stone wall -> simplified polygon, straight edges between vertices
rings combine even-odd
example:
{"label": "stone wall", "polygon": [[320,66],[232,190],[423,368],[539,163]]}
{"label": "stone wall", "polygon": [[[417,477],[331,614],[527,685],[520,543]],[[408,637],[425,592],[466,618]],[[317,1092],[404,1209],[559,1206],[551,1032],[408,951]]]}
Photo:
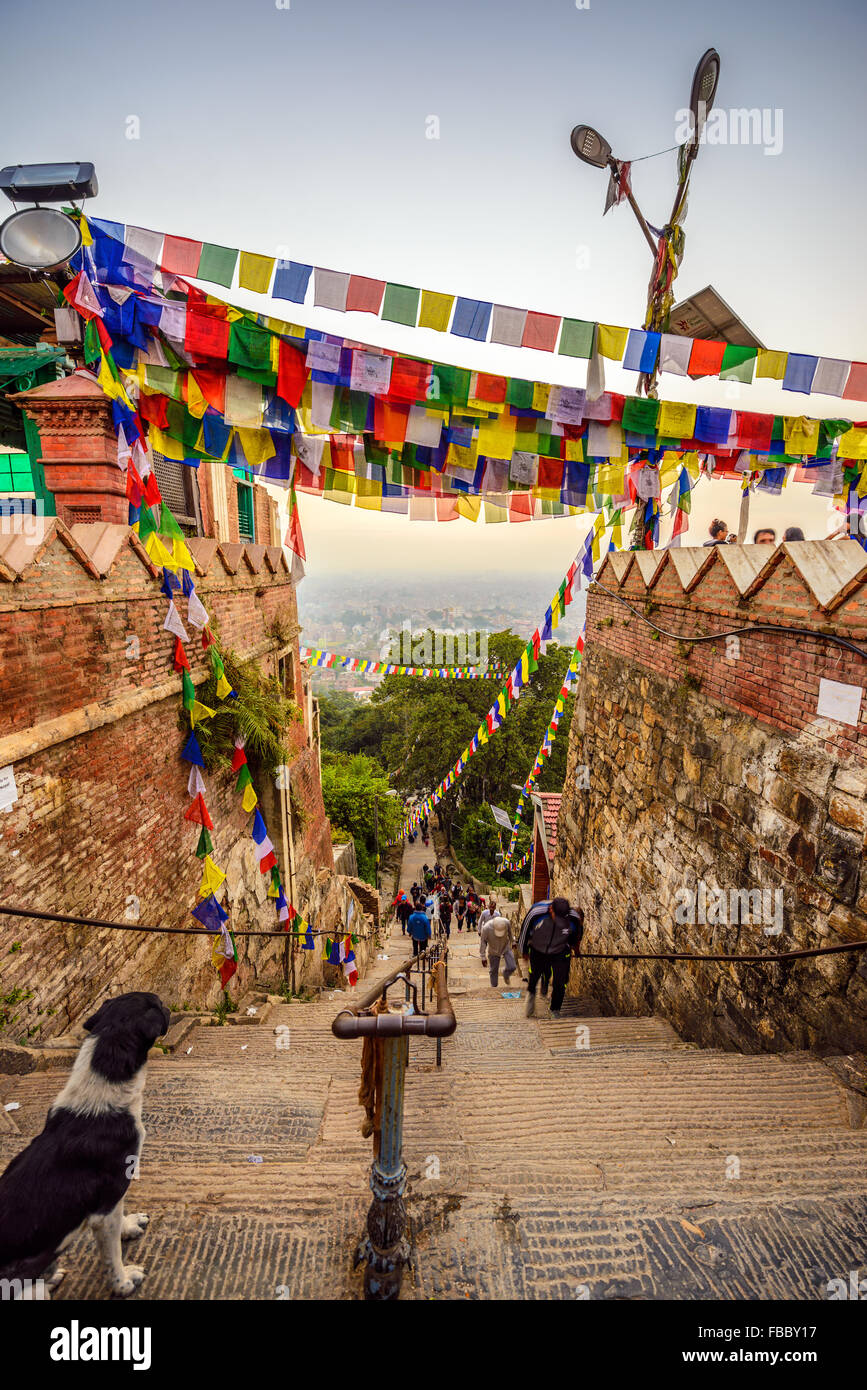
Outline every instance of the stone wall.
{"label": "stone wall", "polygon": [[[779,952],[867,939],[867,878],[863,870],[867,825],[867,772],[863,710],[856,726],[817,715],[821,678],[862,687],[867,669],[865,658],[825,639],[831,634],[863,644],[867,638],[867,556],[854,541],[746,546],[609,556],[588,596],[587,642],[572,723],[553,888],[581,904],[587,915],[585,951]],[[867,952],[850,951],[790,964],[748,965],[587,961],[575,967],[576,986],[589,987],[612,1012],[664,1014],[685,1037],[710,1045],[755,1050],[813,1047],[847,1052],[867,1048]],[[693,637],[761,624],[771,629],[698,644],[658,634],[645,619],[667,633]],[[767,892],[749,904],[758,920],[736,920],[747,906],[737,893]],[[705,912],[701,908],[699,883],[706,885]],[[693,913],[685,889],[698,895]]]}
{"label": "stone wall", "polygon": [[[127,525],[78,525],[70,530],[59,520],[48,523],[39,537],[0,535],[0,768],[12,765],[19,798],[0,817],[0,903],[114,921],[188,927],[202,871],[193,852],[199,828],[186,822],[188,765],[179,755],[189,729],[180,704],[180,679],[171,669],[172,638],[162,628],[167,606],[150,560]],[[171,1004],[212,1005],[220,992],[207,938],[70,927],[5,916],[0,917],[0,1001],[16,989],[32,993],[14,1006],[13,1036],[60,1033],[103,995],[124,988],[155,989]],[[222,645],[276,675],[281,661],[299,709],[306,710],[294,589],[282,548],[191,540],[197,590]],[[317,929],[335,930],[355,900],[357,930],[371,939],[358,950],[362,964],[372,946],[372,919],[364,919],[364,904],[334,872],[329,825],[323,807],[316,748],[304,719],[287,730],[292,843],[286,864],[279,791],[252,769],[288,893]],[[273,929],[276,917],[257,866],[249,825],[231,773],[206,773],[215,861],[226,871],[232,925]],[[239,938],[239,972],[232,991],[282,972],[285,943]],[[296,977],[307,985],[323,979],[321,952],[296,949]],[[187,646],[194,683],[204,679],[209,669],[193,628]]]}

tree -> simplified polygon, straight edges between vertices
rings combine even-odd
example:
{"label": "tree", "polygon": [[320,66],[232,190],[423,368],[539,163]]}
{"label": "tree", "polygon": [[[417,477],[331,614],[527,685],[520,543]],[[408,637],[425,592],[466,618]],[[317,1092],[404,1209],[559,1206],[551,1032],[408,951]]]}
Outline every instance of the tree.
{"label": "tree", "polygon": [[375,880],[376,832],[376,818],[378,814],[378,837],[380,852],[385,844],[397,834],[402,817],[400,798],[388,794],[390,790],[387,776],[377,764],[364,755],[323,750],[322,787],[326,812],[336,833],[345,835],[354,841],[360,876],[372,884]]}

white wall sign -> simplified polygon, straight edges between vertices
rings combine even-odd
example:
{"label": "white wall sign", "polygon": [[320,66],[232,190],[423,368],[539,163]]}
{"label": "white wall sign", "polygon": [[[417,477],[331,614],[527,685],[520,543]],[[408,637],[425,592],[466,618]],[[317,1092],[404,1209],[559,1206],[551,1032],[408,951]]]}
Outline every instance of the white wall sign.
{"label": "white wall sign", "polygon": [[8,765],[0,769],[0,810],[9,810],[18,798],[18,791],[14,775],[13,765]]}
{"label": "white wall sign", "polygon": [[819,716],[856,726],[859,722],[863,690],[860,686],[838,682],[822,678],[820,682],[820,689],[817,710]]}

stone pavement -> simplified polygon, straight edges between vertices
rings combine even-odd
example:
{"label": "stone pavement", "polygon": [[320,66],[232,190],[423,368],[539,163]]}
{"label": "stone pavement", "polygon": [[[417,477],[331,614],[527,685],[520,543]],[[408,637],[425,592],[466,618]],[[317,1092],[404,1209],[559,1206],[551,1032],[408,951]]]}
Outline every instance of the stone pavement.
{"label": "stone pavement", "polygon": [[[681,1298],[824,1298],[828,1280],[867,1270],[867,1130],[850,1130],[845,1095],[829,1067],[809,1053],[742,1055],[689,1047],[660,1018],[600,1018],[589,1000],[567,999],[561,1020],[525,1018],[523,1001],[491,987],[478,958],[478,936],[452,932],[449,978],[459,1029],[443,1046],[443,1068],[437,1072],[433,1042],[412,1040],[406,1088],[405,1155],[409,1171],[408,1209],[414,1250],[401,1295],[406,1299]],[[139,1299],[358,1299],[363,1281],[351,1266],[369,1203],[370,1142],[361,1139],[358,1096],[361,1044],[335,1040],[329,1026],[345,995],[279,1006],[258,1026],[197,1027],[172,1056],[149,1065],[141,1178],[131,1185],[129,1208],[149,1211],[152,1223],[127,1257],[147,1268]],[[21,1103],[12,1116],[20,1134],[0,1131],[0,1159],[4,1164],[40,1127],[64,1076],[58,1071],[0,1077],[0,1100]],[[54,1298],[105,1298],[107,1289],[87,1237],[69,1252],[67,1276]],[[360,987],[382,977],[408,954],[397,928]],[[403,863],[407,883],[433,853],[418,841]],[[288,1028],[289,1047],[276,1047],[275,1027]]]}

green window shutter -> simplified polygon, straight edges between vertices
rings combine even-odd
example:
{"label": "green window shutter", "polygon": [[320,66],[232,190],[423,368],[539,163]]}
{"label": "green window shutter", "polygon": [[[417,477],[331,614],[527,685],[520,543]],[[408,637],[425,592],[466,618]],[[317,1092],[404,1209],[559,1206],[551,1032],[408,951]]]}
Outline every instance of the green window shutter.
{"label": "green window shutter", "polygon": [[253,490],[251,485],[238,481],[236,485],[238,501],[239,537],[241,541],[255,542],[255,527],[253,497]]}

